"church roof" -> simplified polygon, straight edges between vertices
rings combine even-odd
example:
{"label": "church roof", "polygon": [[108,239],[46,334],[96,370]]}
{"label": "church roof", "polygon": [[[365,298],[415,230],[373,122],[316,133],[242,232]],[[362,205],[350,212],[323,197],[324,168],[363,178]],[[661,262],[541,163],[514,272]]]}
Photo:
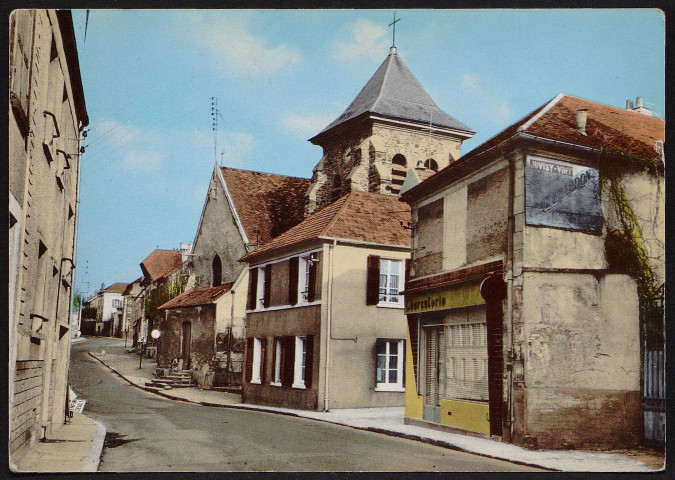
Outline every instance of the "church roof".
{"label": "church roof", "polygon": [[325,133],[344,123],[366,114],[376,114],[391,118],[418,122],[428,125],[430,121],[435,127],[443,127],[463,131],[473,135],[475,132],[440,109],[392,48],[391,52],[347,109],[335,120],[309,141],[315,143]]}
{"label": "church roof", "polygon": [[405,247],[410,247],[410,233],[402,225],[407,225],[410,221],[410,210],[408,206],[399,202],[396,196],[365,192],[351,191],[334,202],[315,212],[302,222],[268,243],[261,246],[254,251],[242,257],[241,261],[249,261],[261,255],[317,239],[346,239],[378,244]]}
{"label": "church roof", "polygon": [[223,178],[233,204],[249,242],[255,244],[262,244],[269,241],[303,220],[305,208],[305,194],[310,184],[309,179],[236,169],[225,167],[220,167]]}

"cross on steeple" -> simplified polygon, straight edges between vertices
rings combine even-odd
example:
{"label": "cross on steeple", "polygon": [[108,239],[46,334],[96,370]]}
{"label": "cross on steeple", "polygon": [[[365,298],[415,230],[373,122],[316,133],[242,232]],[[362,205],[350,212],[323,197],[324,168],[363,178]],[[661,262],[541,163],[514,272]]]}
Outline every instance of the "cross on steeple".
{"label": "cross on steeple", "polygon": [[387,26],[393,26],[393,39],[392,48],[395,48],[395,24],[401,19],[396,19],[396,14],[394,11],[394,21]]}

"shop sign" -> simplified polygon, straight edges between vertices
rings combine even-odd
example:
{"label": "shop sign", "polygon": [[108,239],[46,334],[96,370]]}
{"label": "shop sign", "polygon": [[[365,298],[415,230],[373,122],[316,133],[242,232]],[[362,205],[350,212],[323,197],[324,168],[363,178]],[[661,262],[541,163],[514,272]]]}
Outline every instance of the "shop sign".
{"label": "shop sign", "polygon": [[480,293],[480,281],[472,281],[437,289],[432,289],[425,291],[405,294],[405,314],[410,314],[444,310],[468,306],[484,304],[485,302]]}

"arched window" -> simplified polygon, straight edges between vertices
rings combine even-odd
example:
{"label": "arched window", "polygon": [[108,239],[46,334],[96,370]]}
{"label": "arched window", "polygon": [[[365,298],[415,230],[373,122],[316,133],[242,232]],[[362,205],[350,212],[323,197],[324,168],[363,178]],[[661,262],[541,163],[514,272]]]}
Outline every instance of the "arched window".
{"label": "arched window", "polygon": [[212,265],[212,285],[217,286],[221,285],[222,281],[222,264],[219,256],[216,254],[213,260]]}
{"label": "arched window", "polygon": [[424,162],[424,165],[425,167],[434,171],[438,171],[438,165],[436,161],[434,159],[430,158]]}
{"label": "arched window", "polygon": [[392,194],[398,194],[403,183],[405,179],[407,167],[407,162],[405,157],[401,154],[396,154],[392,159],[391,189]]}

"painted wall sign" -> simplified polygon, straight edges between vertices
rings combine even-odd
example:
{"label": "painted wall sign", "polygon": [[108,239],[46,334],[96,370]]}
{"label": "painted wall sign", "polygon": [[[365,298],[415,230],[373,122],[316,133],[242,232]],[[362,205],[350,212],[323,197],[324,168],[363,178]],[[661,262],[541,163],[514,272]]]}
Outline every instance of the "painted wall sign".
{"label": "painted wall sign", "polygon": [[601,233],[603,222],[598,169],[538,157],[528,156],[526,160],[525,176],[526,194],[526,224],[566,229],[595,234]]}
{"label": "painted wall sign", "polygon": [[409,314],[444,310],[468,306],[484,304],[485,302],[481,296],[480,291],[480,285],[481,281],[472,281],[446,287],[422,292],[410,293],[405,293],[405,314]]}

